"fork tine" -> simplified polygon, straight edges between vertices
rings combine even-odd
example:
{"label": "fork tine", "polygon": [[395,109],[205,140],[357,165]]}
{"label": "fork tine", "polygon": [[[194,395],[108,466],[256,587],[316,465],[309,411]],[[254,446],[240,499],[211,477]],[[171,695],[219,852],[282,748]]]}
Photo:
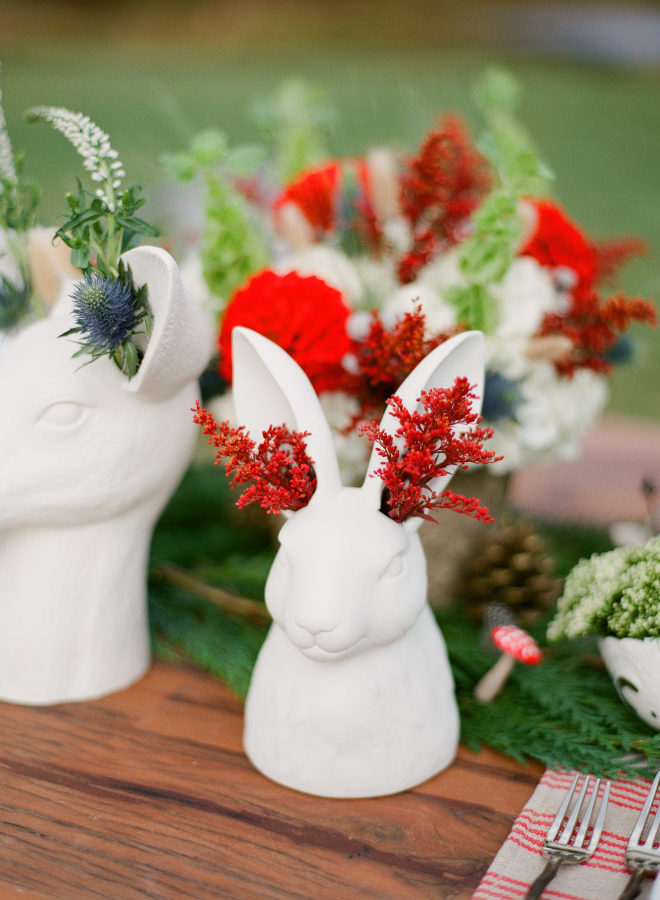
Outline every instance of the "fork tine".
{"label": "fork tine", "polygon": [[589,781],[589,777],[585,776],[584,782],[577,798],[570,816],[557,842],[563,844],[568,844],[575,826],[587,789]]}
{"label": "fork tine", "polygon": [[631,834],[629,844],[638,844],[658,787],[660,783],[660,770],[656,775],[652,785],[648,793],[646,800]]}
{"label": "fork tine", "polygon": [[558,811],[548,831],[546,839],[548,841],[554,841],[558,832],[573,794],[579,778],[579,773],[576,774],[570,787],[566,794]]}
{"label": "fork tine", "polygon": [[[574,842],[574,846],[579,847],[583,846],[586,835],[596,801],[600,784],[600,779],[596,779],[593,789],[591,793],[587,807],[583,815],[579,830]],[[590,778],[586,778],[585,781],[589,782]]]}
{"label": "fork tine", "polygon": [[644,849],[652,849],[660,823],[660,805],[655,814],[654,819],[646,839],[643,845]]}
{"label": "fork tine", "polygon": [[[588,848],[590,853],[594,852],[601,836],[609,800],[610,790],[611,785],[610,780],[606,781],[597,818],[593,828],[591,839]],[[594,790],[594,795],[597,795],[598,783]]]}

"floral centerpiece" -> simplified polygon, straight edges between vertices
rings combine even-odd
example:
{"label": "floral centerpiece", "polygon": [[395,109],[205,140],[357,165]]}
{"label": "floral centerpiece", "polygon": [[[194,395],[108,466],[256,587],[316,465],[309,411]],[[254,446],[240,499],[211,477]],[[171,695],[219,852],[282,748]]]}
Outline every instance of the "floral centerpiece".
{"label": "floral centerpiece", "polygon": [[[231,369],[229,335],[236,324],[254,328],[284,346],[311,376],[339,435],[357,428],[368,406],[377,407],[389,393],[374,371],[392,366],[411,369],[420,359],[407,342],[413,321],[418,330],[412,341],[440,341],[468,327],[485,333],[487,374],[483,416],[495,430],[493,445],[502,459],[490,469],[505,474],[533,462],[575,454],[580,437],[602,411],[607,397],[607,378],[624,349],[619,337],[634,322],[655,326],[657,312],[649,301],[606,290],[620,266],[643,247],[635,238],[599,242],[589,237],[549,195],[551,175],[515,117],[517,86],[505,72],[490,72],[478,90],[488,130],[478,149],[461,117],[449,114],[431,130],[415,153],[405,158],[379,147],[358,158],[332,159],[310,166],[279,187],[263,177],[264,168],[236,179],[228,168],[224,174],[242,200],[242,224],[263,239],[271,262],[265,270],[261,261],[244,281],[216,299],[219,310],[219,373],[229,382]],[[207,273],[213,253],[208,218],[203,245]],[[223,216],[216,201],[212,218],[216,233]],[[348,445],[347,464],[356,463],[354,445]],[[388,341],[387,359],[378,350]],[[378,366],[364,368],[376,355]]]}

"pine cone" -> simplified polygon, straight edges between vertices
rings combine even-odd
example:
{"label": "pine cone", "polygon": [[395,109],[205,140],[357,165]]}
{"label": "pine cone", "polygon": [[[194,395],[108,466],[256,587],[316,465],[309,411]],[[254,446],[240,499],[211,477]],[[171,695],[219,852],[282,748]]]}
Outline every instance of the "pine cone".
{"label": "pine cone", "polygon": [[543,541],[528,523],[517,521],[508,521],[480,548],[480,552],[465,563],[458,579],[457,595],[472,618],[482,622],[487,604],[492,603],[500,604],[510,609],[518,622],[525,627],[532,624],[548,612],[561,590],[561,582],[555,572],[554,564]]}

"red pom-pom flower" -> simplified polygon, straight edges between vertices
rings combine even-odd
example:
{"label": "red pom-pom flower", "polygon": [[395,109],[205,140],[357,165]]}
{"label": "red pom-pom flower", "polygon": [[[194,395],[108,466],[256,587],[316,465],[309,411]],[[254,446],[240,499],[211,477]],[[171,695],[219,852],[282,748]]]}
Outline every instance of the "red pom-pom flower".
{"label": "red pom-pom flower", "polygon": [[345,377],[342,361],[351,345],[346,329],[346,322],[350,313],[340,292],[315,276],[302,277],[296,271],[281,275],[266,269],[251,278],[245,286],[237,291],[230,300],[223,317],[219,337],[219,370],[222,377],[230,384],[232,375],[231,332],[235,326],[248,327],[270,339],[287,351],[306,373],[318,393],[339,389]]}

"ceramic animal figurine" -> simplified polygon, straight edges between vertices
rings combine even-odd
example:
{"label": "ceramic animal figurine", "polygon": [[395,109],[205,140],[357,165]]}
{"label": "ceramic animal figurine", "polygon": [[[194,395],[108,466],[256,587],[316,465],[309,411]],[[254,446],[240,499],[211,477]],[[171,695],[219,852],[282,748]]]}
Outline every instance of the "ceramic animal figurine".
{"label": "ceramic animal figurine", "polygon": [[[289,429],[311,433],[306,441],[318,484],[309,505],[289,515],[279,534],[280,547],[267,580],[265,597],[273,622],[256,664],[246,702],[244,748],[255,767],[272,780],[304,792],[331,797],[361,797],[395,793],[422,782],[452,763],[458,745],[459,719],[444,641],[428,604],[425,558],[417,530],[422,520],[414,517],[399,524],[380,511],[384,484],[372,475],[380,462],[374,449],[364,483],[360,488],[342,486],[330,430],[311,384],[299,366],[278,346],[247,328],[233,331],[234,397],[238,419],[256,437],[270,424],[286,424]],[[396,392],[409,410],[415,407],[422,390],[452,386],[457,376],[465,376],[481,395],[483,382],[483,336],[472,331],[448,340],[423,360]],[[380,426],[394,434],[399,422],[387,411]]]}
{"label": "ceramic animal figurine", "polygon": [[196,380],[210,357],[211,339],[204,315],[184,294],[175,260],[159,247],[139,247],[123,255],[137,286],[146,283],[155,324],[137,375],[129,381],[107,356],[87,364],[71,357],[77,348],[72,339],[58,336],[73,326],[67,284],[51,315],[8,337],[0,347],[0,629],[0,699],[25,704],[46,704],[99,697],[127,686],[146,673],[150,660],[146,597],[147,558],[153,525],[190,462],[196,440],[196,429],[189,416],[197,396]]}

